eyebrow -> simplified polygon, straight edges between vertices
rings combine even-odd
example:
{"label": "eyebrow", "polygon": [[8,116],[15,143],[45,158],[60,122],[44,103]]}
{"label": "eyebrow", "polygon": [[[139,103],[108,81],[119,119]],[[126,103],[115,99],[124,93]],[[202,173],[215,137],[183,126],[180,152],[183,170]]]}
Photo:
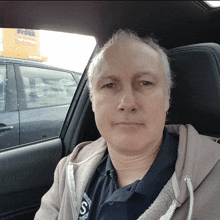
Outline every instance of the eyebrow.
{"label": "eyebrow", "polygon": [[[141,76],[145,76],[147,75],[153,77],[153,79],[157,80],[156,79],[158,78],[155,76],[156,75],[147,71],[142,71],[144,72],[139,72],[135,73],[135,76],[134,74],[133,79],[137,79],[143,77]],[[114,75],[109,75],[105,76],[100,76],[98,79],[97,84],[101,82],[103,80],[110,79],[116,82],[119,82],[120,81],[118,77]]]}
{"label": "eyebrow", "polygon": [[134,79],[139,78],[143,77],[141,76],[146,76],[147,75],[153,77],[155,79],[157,79],[157,76],[154,74],[150,72],[146,71],[142,72],[137,72],[134,77]]}
{"label": "eyebrow", "polygon": [[97,81],[97,85],[98,84],[102,81],[108,79],[110,79],[116,82],[119,82],[120,81],[117,76],[112,75],[108,75],[106,76],[100,76]]}

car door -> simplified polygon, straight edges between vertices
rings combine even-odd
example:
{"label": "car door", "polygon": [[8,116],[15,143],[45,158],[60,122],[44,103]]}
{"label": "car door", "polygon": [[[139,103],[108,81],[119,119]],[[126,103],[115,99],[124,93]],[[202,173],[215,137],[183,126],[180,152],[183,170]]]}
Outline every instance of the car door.
{"label": "car door", "polygon": [[0,63],[0,150],[2,150],[19,144],[19,118],[17,104],[17,96],[16,83],[13,65],[12,64],[8,64]]}

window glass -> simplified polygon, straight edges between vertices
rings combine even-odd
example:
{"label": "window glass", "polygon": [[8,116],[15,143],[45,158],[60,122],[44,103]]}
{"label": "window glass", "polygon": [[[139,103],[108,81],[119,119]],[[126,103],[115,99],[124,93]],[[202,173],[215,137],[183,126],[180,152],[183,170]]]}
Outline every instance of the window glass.
{"label": "window glass", "polygon": [[214,8],[219,7],[220,7],[220,1],[205,1],[208,5]]}
{"label": "window glass", "polygon": [[46,69],[30,67],[20,66],[20,70],[23,81],[27,107],[30,109],[35,108],[51,106],[57,106],[61,105],[70,104],[77,87],[77,83],[74,78],[74,73],[64,72]]}
{"label": "window glass", "polygon": [[[0,65],[7,63],[11,67],[6,76],[6,66],[0,66],[0,125],[1,129],[5,129],[4,132],[0,132],[0,148],[7,146],[9,147],[41,141],[59,136],[71,102],[86,66],[96,45],[96,41],[93,36],[89,36],[51,31],[30,29],[16,29],[0,28]],[[6,111],[9,105],[12,110]],[[8,88],[9,94],[5,95]],[[11,102],[7,106],[7,100]],[[17,140],[13,142],[10,140]]]}
{"label": "window glass", "polygon": [[0,111],[5,111],[6,97],[6,65],[0,65]]}

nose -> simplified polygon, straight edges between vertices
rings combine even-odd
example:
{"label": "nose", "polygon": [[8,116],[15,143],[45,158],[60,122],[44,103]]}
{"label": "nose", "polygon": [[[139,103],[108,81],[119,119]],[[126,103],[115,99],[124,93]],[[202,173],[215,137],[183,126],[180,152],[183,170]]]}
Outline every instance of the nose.
{"label": "nose", "polygon": [[128,86],[121,91],[120,101],[118,107],[118,108],[120,111],[135,112],[137,111],[137,101],[134,93],[135,93],[132,88],[131,86]]}

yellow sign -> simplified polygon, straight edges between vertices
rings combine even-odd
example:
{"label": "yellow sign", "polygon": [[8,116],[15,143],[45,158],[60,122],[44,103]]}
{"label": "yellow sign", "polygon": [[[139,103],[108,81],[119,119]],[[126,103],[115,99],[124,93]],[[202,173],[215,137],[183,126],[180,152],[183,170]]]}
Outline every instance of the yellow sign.
{"label": "yellow sign", "polygon": [[27,29],[10,29],[2,28],[2,51],[0,51],[0,56],[13,58],[17,58],[30,60],[34,60],[42,62],[43,61],[47,61],[48,57],[42,57],[40,54],[39,30]]}

